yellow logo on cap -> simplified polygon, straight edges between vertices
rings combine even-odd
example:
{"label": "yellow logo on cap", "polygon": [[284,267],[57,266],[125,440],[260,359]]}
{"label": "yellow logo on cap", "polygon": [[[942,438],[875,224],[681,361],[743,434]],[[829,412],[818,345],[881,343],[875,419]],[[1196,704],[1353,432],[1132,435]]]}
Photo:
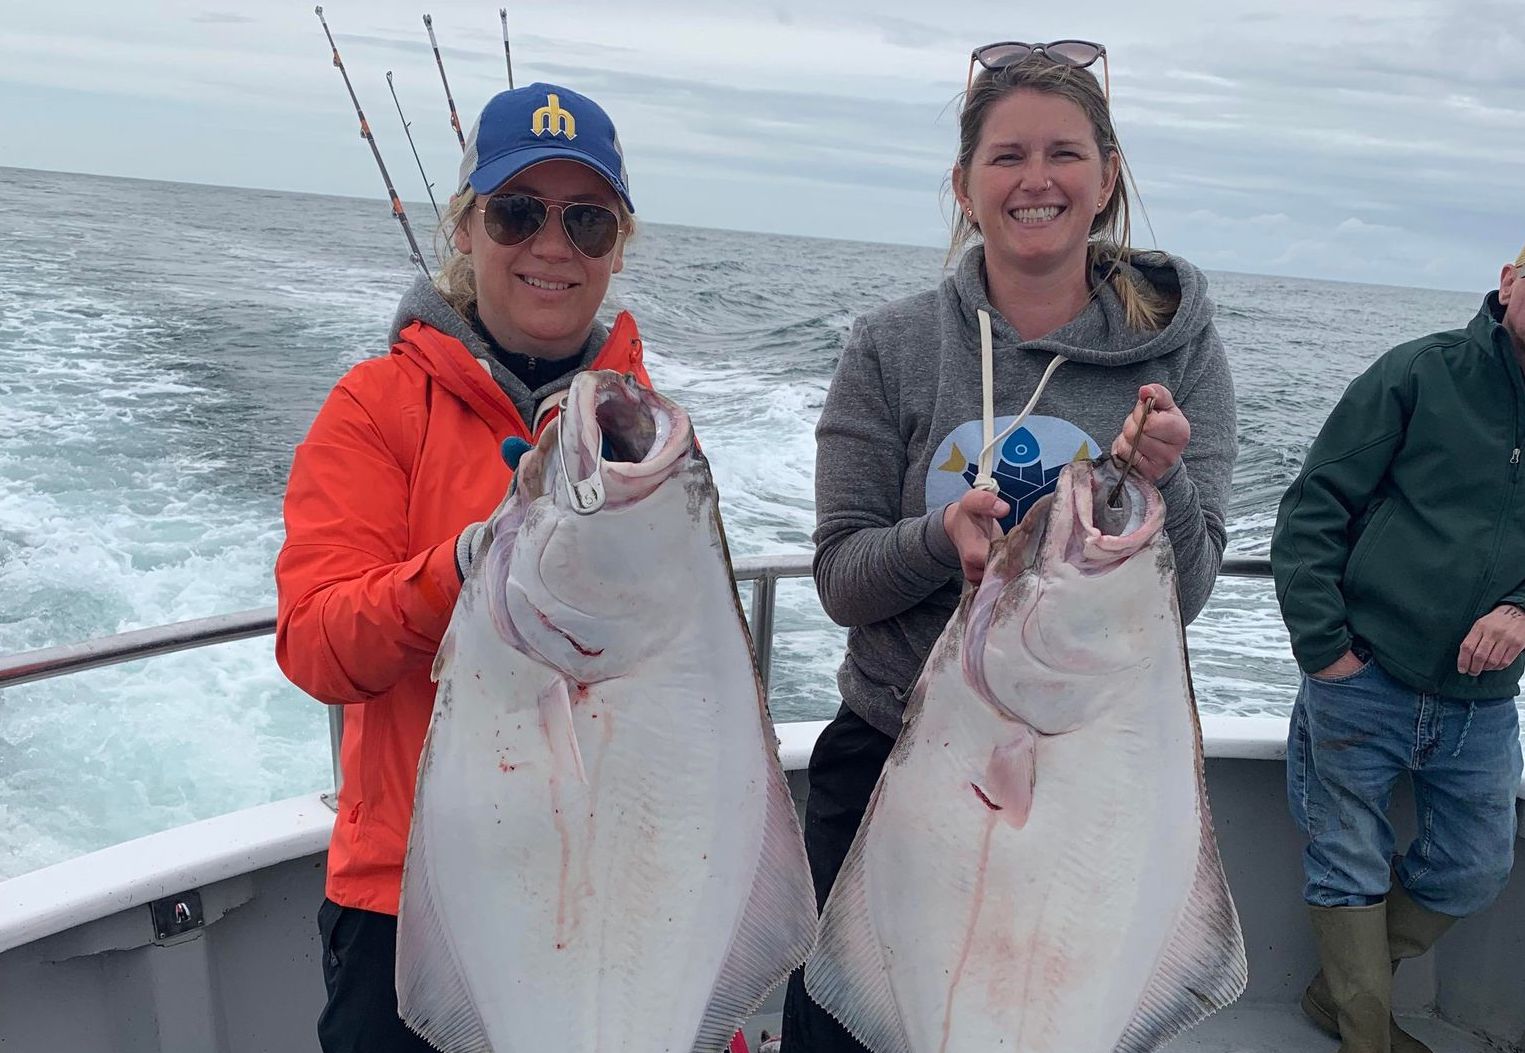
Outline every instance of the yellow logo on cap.
{"label": "yellow logo on cap", "polygon": [[561,107],[558,95],[553,93],[547,95],[547,104],[536,110],[532,116],[532,132],[539,137],[549,131],[552,136],[563,135],[570,140],[576,137],[576,122],[572,114]]}

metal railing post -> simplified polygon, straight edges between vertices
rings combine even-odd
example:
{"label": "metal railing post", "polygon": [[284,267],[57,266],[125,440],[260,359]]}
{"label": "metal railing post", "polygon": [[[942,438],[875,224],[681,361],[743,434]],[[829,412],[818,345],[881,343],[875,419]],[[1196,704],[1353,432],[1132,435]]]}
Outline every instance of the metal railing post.
{"label": "metal railing post", "polygon": [[777,578],[770,572],[765,572],[754,580],[750,626],[756,664],[765,699],[767,698],[770,679]]}

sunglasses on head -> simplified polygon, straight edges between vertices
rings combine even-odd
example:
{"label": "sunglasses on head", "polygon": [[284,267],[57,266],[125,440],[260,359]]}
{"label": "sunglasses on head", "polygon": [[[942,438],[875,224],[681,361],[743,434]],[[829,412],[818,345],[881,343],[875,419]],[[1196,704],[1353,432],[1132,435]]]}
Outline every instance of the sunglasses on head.
{"label": "sunglasses on head", "polygon": [[1033,44],[1011,41],[988,44],[975,49],[971,54],[966,94],[972,86],[975,62],[994,73],[1021,62],[1035,55],[1040,55],[1057,64],[1086,69],[1099,59],[1103,62],[1106,96],[1110,99],[1109,69],[1106,48],[1098,43],[1082,40],[1066,39],[1045,43]]}
{"label": "sunglasses on head", "polygon": [[621,231],[619,216],[615,211],[599,204],[548,199],[525,193],[514,192],[489,196],[478,209],[484,215],[484,227],[490,239],[504,246],[516,246],[535,236],[543,228],[552,209],[559,209],[562,227],[568,240],[577,251],[589,259],[602,259],[614,249]]}

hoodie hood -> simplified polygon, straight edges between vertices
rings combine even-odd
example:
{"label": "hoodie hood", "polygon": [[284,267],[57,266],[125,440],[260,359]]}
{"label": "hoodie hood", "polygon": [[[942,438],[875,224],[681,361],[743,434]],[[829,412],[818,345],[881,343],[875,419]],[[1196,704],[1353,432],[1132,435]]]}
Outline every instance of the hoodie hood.
{"label": "hoodie hood", "polygon": [[402,337],[402,331],[415,321],[419,321],[461,342],[472,357],[483,360],[491,359],[490,350],[475,330],[471,322],[460,314],[448,303],[429,279],[420,276],[415,278],[398,305],[390,330],[390,342],[396,344]]}
{"label": "hoodie hood", "polygon": [[[506,396],[524,422],[534,422],[539,406],[550,396],[568,387],[576,371],[572,371],[532,390],[494,357],[492,349],[472,324],[449,304],[430,280],[421,276],[416,278],[399,303],[390,329],[390,343],[402,347],[454,393],[480,408],[482,400],[495,401],[490,390],[496,386],[498,396]],[[420,322],[460,343],[467,355],[476,360],[480,373],[472,376],[459,361],[443,362],[439,354],[428,354],[403,335],[414,322]],[[591,365],[609,339],[609,330],[596,319],[580,354],[581,369]],[[490,376],[492,384],[480,383]]]}
{"label": "hoodie hood", "polygon": [[1136,252],[1120,267],[1132,280],[1148,285],[1178,303],[1169,322],[1160,330],[1135,329],[1127,326],[1124,307],[1102,267],[1092,274],[1093,296],[1077,318],[1039,340],[1025,340],[990,303],[986,287],[984,245],[974,245],[964,254],[954,272],[945,279],[944,294],[956,304],[973,346],[979,347],[977,310],[984,309],[991,314],[993,347],[1051,352],[1076,362],[1106,366],[1130,365],[1166,355],[1192,343],[1210,325],[1213,311],[1205,276],[1188,261],[1161,251]]}

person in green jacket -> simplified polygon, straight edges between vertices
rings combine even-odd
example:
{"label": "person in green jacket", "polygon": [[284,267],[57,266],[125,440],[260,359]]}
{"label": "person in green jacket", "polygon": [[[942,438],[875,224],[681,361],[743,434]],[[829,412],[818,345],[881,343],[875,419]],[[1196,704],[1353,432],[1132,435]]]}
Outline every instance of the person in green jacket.
{"label": "person in green jacket", "polygon": [[[1301,473],[1282,499],[1270,553],[1277,594],[1302,676],[1288,738],[1289,807],[1306,836],[1305,889],[1323,967],[1301,1001],[1305,1012],[1341,1042],[1341,1053],[1412,1053],[1429,1050],[1391,1019],[1391,976],[1399,961],[1424,953],[1455,920],[1483,909],[1504,889],[1511,867],[1522,764],[1516,696],[1525,660],[1525,534],[1525,256],[1523,251],[1466,329],[1434,334],[1392,349],[1350,384],[1309,451]],[[1420,835],[1399,857],[1386,811],[1393,785],[1405,770],[1412,776]]]}

